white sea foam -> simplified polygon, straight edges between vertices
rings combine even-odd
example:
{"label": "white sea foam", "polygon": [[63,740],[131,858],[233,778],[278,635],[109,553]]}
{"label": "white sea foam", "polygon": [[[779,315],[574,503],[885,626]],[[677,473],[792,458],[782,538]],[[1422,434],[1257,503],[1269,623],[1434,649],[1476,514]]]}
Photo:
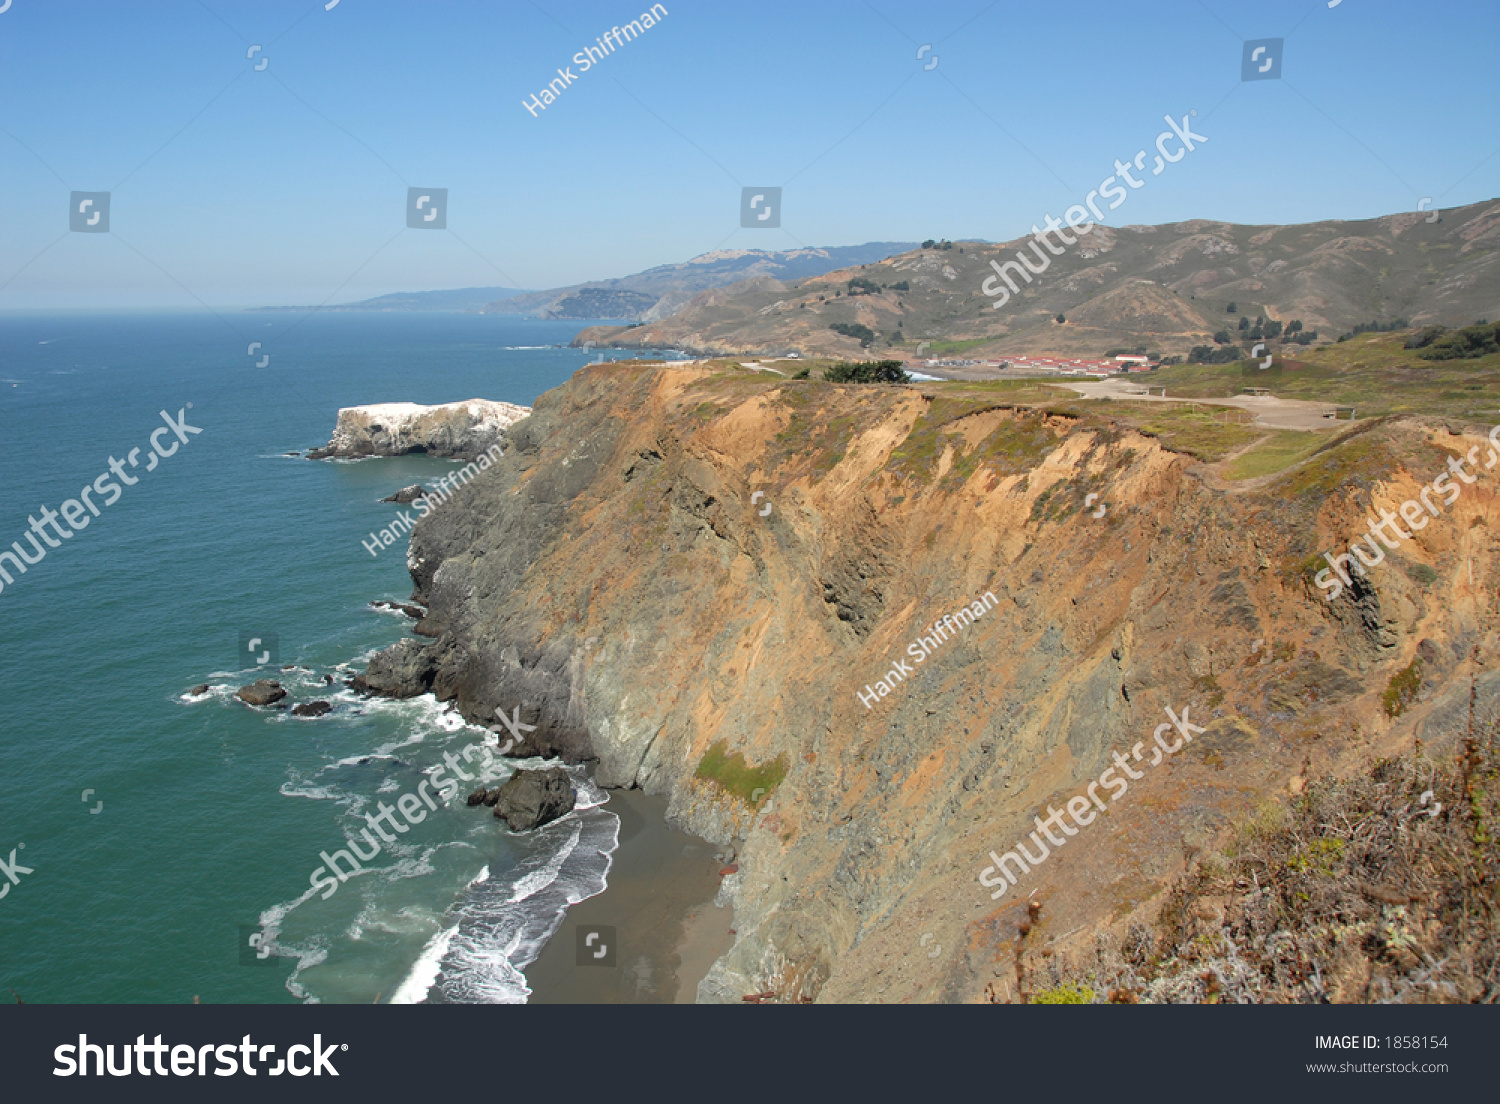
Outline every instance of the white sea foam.
{"label": "white sea foam", "polygon": [[424,999],[439,975],[443,959],[453,938],[459,930],[459,926],[455,924],[433,937],[424,948],[411,970],[392,995],[389,1004],[418,1004]]}

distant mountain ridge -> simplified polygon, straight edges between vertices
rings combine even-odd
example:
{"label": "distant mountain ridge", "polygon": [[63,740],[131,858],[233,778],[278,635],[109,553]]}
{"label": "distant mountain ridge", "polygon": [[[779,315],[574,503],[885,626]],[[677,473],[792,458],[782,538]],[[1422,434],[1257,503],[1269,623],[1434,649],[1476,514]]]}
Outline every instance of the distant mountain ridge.
{"label": "distant mountain ridge", "polygon": [[[562,319],[612,319],[654,321],[674,313],[700,292],[761,275],[786,280],[804,279],[849,266],[872,263],[915,248],[916,242],[874,242],[853,246],[796,249],[788,251],[742,250],[716,250],[679,264],[660,265],[630,276],[538,291],[494,287],[394,293],[362,301],[321,308],[325,311],[461,311]],[[267,312],[305,310],[309,307],[256,307]]]}
{"label": "distant mountain ridge", "polygon": [[[1249,355],[1255,318],[1300,322],[1326,342],[1364,322],[1400,319],[1453,326],[1500,317],[1500,201],[1491,200],[1438,212],[1410,212],[1357,221],[1332,220],[1289,226],[1242,225],[1199,219],[1157,226],[1094,227],[1067,246],[1034,247],[1030,236],[1001,244],[972,241],[931,243],[899,255],[791,281],[762,272],[731,286],[705,289],[674,315],[627,330],[594,326],[577,336],[599,344],[735,355],[782,352],[858,358],[886,348],[903,355],[994,357],[1040,353],[1096,357],[1122,347],[1176,355],[1224,336]],[[1007,266],[1017,290],[1003,301],[996,266]],[[1027,273],[1015,262],[1019,253],[1030,260]]]}
{"label": "distant mountain ridge", "polygon": [[[880,261],[916,247],[916,243],[874,242],[856,246],[813,248],[786,251],[718,250],[703,254],[684,263],[658,266],[626,277],[513,296],[485,306],[485,313],[523,314],[546,318],[619,318],[632,321],[653,322],[677,312],[697,293],[763,275],[782,280],[798,280],[817,276],[833,270]],[[602,314],[592,312],[605,303],[620,313]]]}
{"label": "distant mountain ridge", "polygon": [[[480,312],[489,304],[503,298],[526,294],[515,289],[500,287],[480,287],[416,292],[398,292],[357,302],[323,307],[321,311],[383,311],[424,312],[447,311]],[[306,311],[312,308],[305,306],[270,306],[251,309],[258,312]]]}

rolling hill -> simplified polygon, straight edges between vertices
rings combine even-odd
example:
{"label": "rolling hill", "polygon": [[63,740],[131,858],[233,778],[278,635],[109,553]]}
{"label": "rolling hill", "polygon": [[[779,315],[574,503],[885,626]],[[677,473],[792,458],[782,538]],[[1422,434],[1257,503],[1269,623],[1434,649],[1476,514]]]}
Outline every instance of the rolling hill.
{"label": "rolling hill", "polygon": [[[1500,200],[1446,210],[1436,222],[1426,213],[1402,213],[1361,221],[1331,221],[1287,226],[1247,226],[1201,219],[1155,226],[1096,227],[1050,261],[999,309],[983,289],[995,268],[1030,246],[1030,237],[998,245],[972,241],[938,243],[879,260],[792,281],[760,273],[737,283],[700,292],[674,314],[628,330],[595,326],[577,338],[624,347],[672,347],[709,354],[776,353],[856,357],[887,349],[910,357],[927,341],[930,357],[960,350],[975,357],[1044,353],[1096,357],[1113,348],[1144,346],[1152,353],[1184,354],[1223,329],[1236,336],[1240,317],[1300,320],[1324,342],[1366,321],[1404,319],[1416,324],[1459,325],[1500,314]],[[989,287],[998,294],[1005,286],[993,279]]]}

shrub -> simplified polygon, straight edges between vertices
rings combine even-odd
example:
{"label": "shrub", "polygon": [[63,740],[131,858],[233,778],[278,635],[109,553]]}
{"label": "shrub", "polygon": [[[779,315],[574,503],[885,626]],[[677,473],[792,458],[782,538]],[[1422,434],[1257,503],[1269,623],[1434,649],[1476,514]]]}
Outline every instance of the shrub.
{"label": "shrub", "polygon": [[1435,569],[1426,564],[1417,563],[1407,566],[1407,573],[1414,581],[1423,586],[1427,586],[1437,581],[1438,575]]}
{"label": "shrub", "polygon": [[1479,323],[1453,332],[1434,342],[1428,350],[1419,354],[1424,360],[1470,359],[1500,352],[1500,324]]}
{"label": "shrub", "polygon": [[1421,349],[1429,346],[1446,332],[1446,327],[1439,325],[1432,325],[1423,328],[1409,338],[1404,345],[1404,349]]}
{"label": "shrub", "polygon": [[1382,707],[1390,718],[1398,717],[1416,697],[1421,687],[1423,666],[1421,660],[1418,656],[1407,667],[1393,675],[1382,697]]}
{"label": "shrub", "polygon": [[1092,1004],[1095,998],[1095,990],[1070,981],[1054,988],[1040,991],[1031,998],[1032,1004],[1058,1005],[1067,1004]]}

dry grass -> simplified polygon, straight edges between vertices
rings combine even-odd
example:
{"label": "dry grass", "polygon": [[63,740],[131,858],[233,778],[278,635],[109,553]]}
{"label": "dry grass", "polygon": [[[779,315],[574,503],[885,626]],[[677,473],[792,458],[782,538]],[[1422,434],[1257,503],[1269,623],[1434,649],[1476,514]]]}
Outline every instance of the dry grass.
{"label": "dry grass", "polygon": [[1500,1003],[1500,850],[1495,833],[1500,810],[1500,725],[1470,734],[1457,756],[1439,763],[1421,753],[1379,762],[1363,777],[1315,782],[1286,806],[1270,802],[1243,828],[1229,854],[1205,858],[1172,888],[1154,926],[1134,923],[1122,937],[1100,935],[1088,962],[1070,966],[1062,954],[1024,968],[1018,990],[1035,993],[1072,983],[1072,991],[1093,991],[1095,1003]]}

